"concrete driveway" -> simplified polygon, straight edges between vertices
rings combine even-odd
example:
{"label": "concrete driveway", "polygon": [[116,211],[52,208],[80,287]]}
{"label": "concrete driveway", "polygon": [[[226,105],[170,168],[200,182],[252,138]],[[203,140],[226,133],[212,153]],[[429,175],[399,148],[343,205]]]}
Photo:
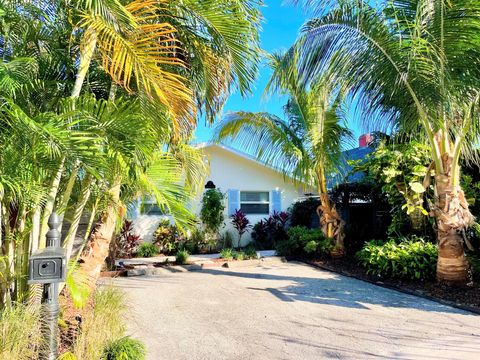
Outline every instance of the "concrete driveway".
{"label": "concrete driveway", "polygon": [[480,359],[480,317],[457,309],[317,269],[298,263],[291,262],[282,264],[249,268],[225,269],[212,269],[194,272],[170,272],[164,276],[121,278],[111,280],[114,285],[125,290],[131,309],[129,316],[129,332],[146,343],[149,352],[148,359],[156,360],[205,359],[416,359],[454,360]]}

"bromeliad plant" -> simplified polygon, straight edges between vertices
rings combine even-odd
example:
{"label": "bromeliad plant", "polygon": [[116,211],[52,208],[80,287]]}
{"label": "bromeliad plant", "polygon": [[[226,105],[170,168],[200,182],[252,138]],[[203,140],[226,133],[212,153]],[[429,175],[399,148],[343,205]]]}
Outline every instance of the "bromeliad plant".
{"label": "bromeliad plant", "polygon": [[[476,66],[480,55],[480,2],[467,0],[446,1],[404,0],[385,2],[381,7],[374,7],[369,1],[323,1],[320,5],[308,0],[296,0],[295,3],[304,3],[312,10],[317,12],[317,16],[306,24],[294,48],[300,53],[299,71],[302,75],[303,86],[308,88],[327,72],[333,81],[337,81],[353,95],[362,98],[359,102],[370,115],[381,114],[380,121],[402,131],[419,134],[426,139],[433,163],[435,200],[431,209],[436,221],[439,250],[437,268],[437,280],[453,283],[466,284],[468,265],[464,253],[462,233],[474,220],[460,184],[460,159],[480,162],[476,150],[480,133],[479,119],[480,77],[480,67]],[[380,117],[365,116],[366,121]]]}
{"label": "bromeliad plant", "polygon": [[247,232],[250,227],[251,229],[251,225],[249,220],[243,211],[237,209],[233,215],[231,215],[231,222],[233,226],[236,230],[238,234],[238,239],[237,248],[240,248],[242,235]]}

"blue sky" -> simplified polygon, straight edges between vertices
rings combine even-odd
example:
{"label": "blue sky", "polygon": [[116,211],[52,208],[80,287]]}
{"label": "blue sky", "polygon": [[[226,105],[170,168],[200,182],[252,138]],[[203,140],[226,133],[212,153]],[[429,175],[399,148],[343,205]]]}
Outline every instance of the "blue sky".
{"label": "blue sky", "polygon": [[[302,9],[288,5],[282,5],[283,0],[265,0],[266,6],[261,9],[264,17],[263,29],[261,33],[261,46],[265,51],[270,52],[287,49],[292,45],[296,38],[302,25],[308,18]],[[267,99],[264,98],[263,92],[271,73],[267,66],[263,65],[260,68],[260,73],[253,90],[252,94],[246,98],[242,98],[238,93],[232,94],[224,108],[224,112],[237,111],[264,111],[272,113],[282,117],[283,115],[282,107],[285,103],[285,99],[278,96],[273,96]],[[199,121],[196,136],[195,142],[206,142],[211,138],[212,128],[205,126],[204,121]],[[354,132],[355,137],[359,136],[361,132],[358,128],[353,120],[354,116],[352,112],[351,117],[352,119],[350,127]]]}

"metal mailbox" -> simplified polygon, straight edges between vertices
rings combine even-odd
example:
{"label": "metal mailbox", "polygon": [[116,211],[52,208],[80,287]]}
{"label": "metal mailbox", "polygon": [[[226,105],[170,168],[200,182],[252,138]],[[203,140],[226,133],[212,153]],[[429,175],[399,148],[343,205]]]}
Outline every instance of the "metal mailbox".
{"label": "metal mailbox", "polygon": [[66,272],[67,266],[65,249],[61,248],[46,248],[31,255],[29,261],[29,277],[28,284],[43,284],[64,282],[66,278]]}

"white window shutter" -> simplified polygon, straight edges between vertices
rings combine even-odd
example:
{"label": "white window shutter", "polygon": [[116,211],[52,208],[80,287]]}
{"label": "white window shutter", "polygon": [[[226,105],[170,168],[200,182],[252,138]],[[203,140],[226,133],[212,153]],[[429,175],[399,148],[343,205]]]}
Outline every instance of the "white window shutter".
{"label": "white window shutter", "polygon": [[229,216],[234,214],[236,210],[240,209],[240,190],[230,189],[228,191],[228,212]]}
{"label": "white window shutter", "polygon": [[272,213],[274,212],[278,212],[282,211],[281,202],[281,191],[277,190],[273,190],[272,192],[271,190],[271,209]]}

